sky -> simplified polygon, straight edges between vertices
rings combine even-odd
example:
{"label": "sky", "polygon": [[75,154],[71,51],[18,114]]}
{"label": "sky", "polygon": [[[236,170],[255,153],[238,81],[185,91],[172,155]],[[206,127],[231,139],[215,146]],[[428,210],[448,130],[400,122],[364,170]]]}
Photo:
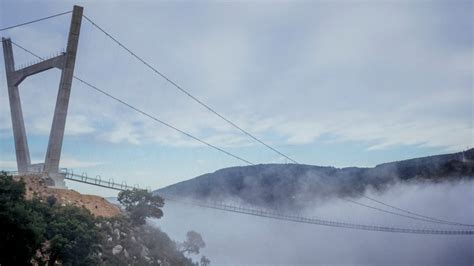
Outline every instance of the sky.
{"label": "sky", "polygon": [[[0,28],[70,10],[74,4],[83,6],[85,14],[175,82],[229,119],[300,163],[341,167],[354,166],[370,167],[385,162],[464,150],[474,144],[473,74],[474,70],[473,37],[473,5],[471,1],[180,1],[25,1],[1,0],[0,5]],[[123,106],[79,83],[73,82],[60,167],[72,168],[76,172],[155,189],[229,166],[244,165],[240,161],[198,143]],[[254,163],[286,163],[285,159],[244,135],[192,100],[131,56],[87,22],[83,20],[75,71],[75,75],[151,114],[214,145],[225,149]],[[31,154],[33,162],[44,162],[60,72],[51,70],[26,79],[19,87]],[[45,58],[65,49],[70,14],[6,31],[0,33]],[[16,166],[5,73],[2,69],[0,76],[0,169],[15,170]],[[115,196],[115,192],[69,182],[68,187],[84,192]],[[34,61],[33,57],[18,49],[13,49],[17,66]]]}

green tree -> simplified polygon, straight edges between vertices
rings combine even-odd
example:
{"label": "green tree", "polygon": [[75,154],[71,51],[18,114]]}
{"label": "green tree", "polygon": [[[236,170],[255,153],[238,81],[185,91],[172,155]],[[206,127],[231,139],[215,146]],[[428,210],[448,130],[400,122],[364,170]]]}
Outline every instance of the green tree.
{"label": "green tree", "polygon": [[181,245],[181,250],[183,253],[194,254],[199,254],[200,250],[200,249],[205,247],[205,243],[202,238],[202,236],[198,233],[194,231],[188,231],[186,235],[186,239]]}
{"label": "green tree", "polygon": [[56,197],[52,195],[51,195],[47,197],[46,201],[49,207],[51,207],[55,205],[57,201]]}
{"label": "green tree", "polygon": [[134,225],[142,225],[146,223],[146,218],[151,217],[156,218],[160,218],[164,215],[161,209],[164,205],[164,200],[159,196],[151,193],[145,190],[137,189],[130,190],[121,191],[118,196],[118,200],[125,208],[130,217],[130,218]]}
{"label": "green tree", "polygon": [[41,212],[39,212],[32,206],[39,203],[35,201],[34,203],[24,200],[25,187],[23,182],[14,181],[12,177],[3,172],[0,175],[0,265],[29,265],[30,260],[44,240],[43,236],[46,229],[46,223]]}
{"label": "green tree", "polygon": [[0,265],[29,265],[36,252],[45,245],[50,258],[49,262],[52,266],[57,260],[64,265],[91,265],[96,264],[95,256],[100,242],[100,236],[95,224],[95,219],[90,212],[85,209],[71,206],[61,207],[54,207],[54,200],[50,199],[46,204],[36,199],[30,200],[24,200],[25,184],[21,181],[16,181],[10,176],[3,172],[0,177]]}
{"label": "green tree", "polygon": [[85,209],[72,206],[66,206],[64,207],[54,208],[54,212],[48,227],[46,235],[49,240],[49,247],[48,251],[50,256],[49,264],[53,266],[56,261],[61,261],[64,265],[89,265],[98,264],[97,255],[100,250],[99,244],[101,240],[99,231],[95,224],[95,220],[91,213]]}
{"label": "green tree", "polygon": [[157,228],[150,225],[139,226],[138,235],[142,240],[144,245],[148,248],[149,252],[148,256],[154,261],[160,261],[169,263],[169,265],[181,265],[185,266],[190,265],[194,265],[191,259],[187,258],[178,250],[174,241],[170,239],[168,235]]}
{"label": "green tree", "polygon": [[4,204],[10,202],[18,202],[23,201],[25,192],[25,184],[23,180],[19,181],[14,181],[12,176],[7,175],[4,171],[0,172],[0,204]]}
{"label": "green tree", "polygon": [[206,256],[202,256],[200,260],[200,266],[210,266],[210,261]]}

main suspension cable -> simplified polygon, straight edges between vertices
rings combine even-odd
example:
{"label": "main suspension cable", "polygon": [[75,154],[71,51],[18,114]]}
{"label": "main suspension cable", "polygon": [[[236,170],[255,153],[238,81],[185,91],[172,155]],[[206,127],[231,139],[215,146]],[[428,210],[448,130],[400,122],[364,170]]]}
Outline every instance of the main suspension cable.
{"label": "main suspension cable", "polygon": [[[73,76],[74,79],[95,90],[112,99],[153,120],[159,123],[180,133],[214,149],[243,162],[250,165],[255,165],[255,164],[243,158],[223,149],[212,144],[193,135],[182,130],[140,109],[120,99],[103,90],[102,90],[88,82],[76,76]],[[31,51],[16,43],[12,41],[12,44],[27,52],[32,55],[41,60],[45,60],[44,59]]]}
{"label": "main suspension cable", "polygon": [[[439,224],[452,225],[459,226],[474,227],[474,225],[460,223],[447,221],[430,217],[420,215],[410,212],[410,215],[408,215],[383,209],[370,205],[362,203],[349,199],[345,198],[341,198],[342,200],[367,208],[375,210],[381,212],[390,214],[415,220]],[[398,210],[405,212],[409,212],[402,209]],[[391,207],[391,205],[385,204],[383,204],[389,207]]]}
{"label": "main suspension cable", "polygon": [[243,133],[266,147],[274,152],[296,164],[298,164],[298,162],[287,155],[266,143],[238,125],[227,118],[218,112],[213,108],[199,99],[174,81],[169,78],[162,72],[158,70],[153,66],[122,43],[97,24],[91,19],[83,14],[84,18],[113,41],[155,73],[160,76],[176,88],[196,102],[208,110],[216,115],[229,124]]}
{"label": "main suspension cable", "polygon": [[[227,155],[246,163],[250,165],[255,165],[255,164],[243,158],[207,142],[184,131],[168,123],[161,120],[150,114],[145,112],[138,108],[118,98],[90,83],[74,75],[74,79],[110,98],[153,120],[157,122],[183,134],[197,141],[221,152]],[[474,225],[460,223],[447,221],[444,220],[418,214],[387,204],[364,195],[361,197],[363,197],[376,202],[400,211],[410,214],[411,215],[407,215],[386,210],[365,204],[349,199],[340,197],[342,200],[361,206],[376,210],[382,212],[403,217],[427,222],[450,225],[465,226],[474,226]],[[44,60],[44,59],[31,51],[16,43],[12,41],[14,45],[39,59]]]}
{"label": "main suspension cable", "polygon": [[0,29],[0,32],[3,31],[26,25],[31,24],[42,21],[56,17],[64,15],[72,12],[73,11],[69,11],[65,12],[53,15],[30,21],[22,23],[16,25],[10,26],[3,28]]}
{"label": "main suspension cable", "polygon": [[[380,204],[405,213],[415,216],[420,217],[420,220],[429,221],[435,223],[445,224],[450,225],[464,226],[469,227],[474,227],[474,224],[468,224],[450,221],[445,220],[432,217],[420,214],[400,208],[383,202],[365,195],[363,195],[363,197],[370,200]],[[390,210],[385,212],[390,212],[391,214]],[[379,209],[375,207],[374,207],[372,208]],[[402,215],[404,214],[399,214]]]}

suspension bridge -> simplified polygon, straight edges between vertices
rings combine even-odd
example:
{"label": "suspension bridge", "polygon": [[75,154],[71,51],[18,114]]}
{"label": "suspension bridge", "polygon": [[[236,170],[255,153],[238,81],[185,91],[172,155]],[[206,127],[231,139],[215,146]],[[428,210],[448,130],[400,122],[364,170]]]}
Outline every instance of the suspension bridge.
{"label": "suspension bridge", "polygon": [[[129,103],[125,100],[117,97],[81,77],[74,75],[75,62],[82,18],[152,72],[162,78],[183,94],[245,135],[276,154],[298,165],[296,160],[257,137],[217,111],[181,86],[136,53],[89,17],[83,14],[83,8],[75,5],[73,11],[69,11],[2,28],[1,32],[39,22],[72,13],[71,23],[66,50],[50,58],[43,58],[23,45],[2,37],[4,55],[12,120],[18,171],[8,173],[18,175],[39,174],[51,179],[56,187],[64,187],[64,179],[87,184],[121,191],[135,189],[142,189],[137,185],[132,186],[122,182],[117,183],[112,179],[104,179],[99,176],[90,177],[85,173],[75,173],[69,169],[60,169],[59,164],[70,93],[73,79],[74,80],[149,119],[178,132],[189,138],[246,164],[251,166],[256,164],[243,157],[202,139],[163,120]],[[448,229],[438,228],[417,228],[374,225],[335,221],[326,219],[307,217],[249,207],[237,206],[216,202],[202,201],[167,195],[160,195],[166,200],[173,201],[178,203],[236,213],[301,223],[343,228],[398,233],[445,235],[474,235],[473,224],[449,221],[412,212],[364,195],[362,197],[382,206],[378,207],[362,203],[346,198],[341,199],[353,204],[384,213],[424,222],[452,226]],[[41,164],[31,164],[26,133],[24,125],[18,89],[19,85],[25,78],[50,69],[59,69],[61,73],[61,81],[45,161]],[[17,68],[14,61],[12,45],[34,56],[38,61],[28,65]]]}

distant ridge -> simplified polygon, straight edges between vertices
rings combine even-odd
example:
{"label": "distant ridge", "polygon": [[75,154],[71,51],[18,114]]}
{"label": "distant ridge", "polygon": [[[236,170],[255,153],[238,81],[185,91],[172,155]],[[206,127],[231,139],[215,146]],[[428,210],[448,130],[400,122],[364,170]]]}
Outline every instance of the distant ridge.
{"label": "distant ridge", "polygon": [[264,164],[226,168],[166,187],[155,191],[156,193],[202,200],[222,200],[228,198],[247,204],[265,207],[292,207],[303,204],[307,201],[337,196],[356,196],[361,194],[368,188],[381,190],[398,181],[405,182],[421,181],[434,182],[442,182],[466,179],[474,179],[474,148],[462,152],[424,157],[380,164],[372,168],[363,168],[353,167],[341,168],[294,164]]}

